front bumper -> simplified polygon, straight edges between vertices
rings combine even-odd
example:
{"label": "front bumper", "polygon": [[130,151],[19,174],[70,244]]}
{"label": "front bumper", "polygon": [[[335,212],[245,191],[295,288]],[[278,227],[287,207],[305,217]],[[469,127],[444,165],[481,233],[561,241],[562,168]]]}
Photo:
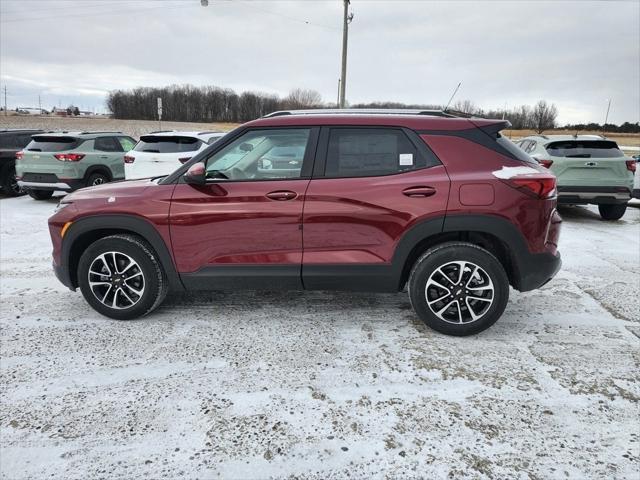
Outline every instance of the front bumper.
{"label": "front bumper", "polygon": [[55,264],[55,262],[52,262],[52,266],[56,277],[60,282],[74,292],[76,290],[71,281],[69,274],[69,270]]}
{"label": "front bumper", "polygon": [[558,203],[563,204],[615,204],[626,203],[631,197],[631,190],[627,187],[568,187],[558,186]]}

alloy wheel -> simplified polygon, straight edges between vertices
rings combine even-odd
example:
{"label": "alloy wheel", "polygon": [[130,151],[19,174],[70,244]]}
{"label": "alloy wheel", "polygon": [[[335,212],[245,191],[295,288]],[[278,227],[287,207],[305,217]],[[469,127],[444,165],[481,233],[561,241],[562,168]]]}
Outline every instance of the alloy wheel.
{"label": "alloy wheel", "polygon": [[487,272],[479,266],[471,262],[465,261],[454,261],[442,265],[434,270],[429,277],[425,289],[425,295],[429,309],[439,318],[445,322],[459,324],[467,324],[477,321],[487,313],[493,303],[495,294],[493,282]]}
{"label": "alloy wheel", "polygon": [[120,252],[110,251],[98,255],[90,265],[88,273],[88,282],[92,293],[103,305],[115,309],[127,309],[137,304],[143,296],[145,288],[145,278],[140,266],[132,257]]}

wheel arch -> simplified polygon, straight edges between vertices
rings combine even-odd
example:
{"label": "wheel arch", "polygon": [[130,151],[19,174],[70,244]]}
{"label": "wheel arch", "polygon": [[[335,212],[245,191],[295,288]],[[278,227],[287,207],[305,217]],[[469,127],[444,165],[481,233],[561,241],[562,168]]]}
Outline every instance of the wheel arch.
{"label": "wheel arch", "polygon": [[104,174],[109,178],[109,182],[113,181],[113,174],[110,168],[106,165],[92,165],[87,168],[83,176],[83,180],[86,184],[86,182],[92,174],[96,173],[100,173]]}
{"label": "wheel arch", "polygon": [[183,291],[184,287],[177,272],[170,251],[162,237],[155,227],[145,219],[131,215],[102,215],[85,217],[74,222],[66,233],[62,247],[61,261],[67,272],[70,285],[74,288],[78,287],[77,274],[78,263],[82,254],[88,246],[101,238],[116,234],[132,234],[140,237],[149,243],[158,257],[167,277],[170,289],[174,291]]}
{"label": "wheel arch", "polygon": [[496,256],[504,268],[510,283],[515,289],[520,289],[521,283],[521,271],[519,258],[529,254],[524,237],[510,221],[490,215],[449,215],[438,219],[426,221],[415,226],[404,235],[397,246],[393,261],[398,281],[398,290],[403,289],[407,281],[412,267],[416,260],[427,250],[439,244],[451,241],[464,241],[480,246]]}

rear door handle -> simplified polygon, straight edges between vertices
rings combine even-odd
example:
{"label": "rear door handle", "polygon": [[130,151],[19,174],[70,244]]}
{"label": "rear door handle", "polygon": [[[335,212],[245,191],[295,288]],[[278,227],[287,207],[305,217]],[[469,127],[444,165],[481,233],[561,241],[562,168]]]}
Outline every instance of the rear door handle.
{"label": "rear door handle", "polygon": [[103,155],[99,157],[101,158],[99,159],[108,159],[109,157],[105,155]]}
{"label": "rear door handle", "polygon": [[411,187],[404,189],[402,193],[406,196],[411,197],[429,197],[435,194],[437,192],[434,188],[426,186],[414,186],[416,187]]}
{"label": "rear door handle", "polygon": [[278,201],[284,201],[291,200],[297,197],[297,195],[295,192],[291,191],[281,190],[283,191],[275,191],[267,193],[266,196],[270,199]]}

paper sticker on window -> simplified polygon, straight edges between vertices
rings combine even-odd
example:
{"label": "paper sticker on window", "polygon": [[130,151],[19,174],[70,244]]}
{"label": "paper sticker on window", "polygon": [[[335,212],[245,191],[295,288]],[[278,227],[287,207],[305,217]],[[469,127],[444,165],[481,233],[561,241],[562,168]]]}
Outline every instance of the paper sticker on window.
{"label": "paper sticker on window", "polygon": [[399,154],[399,165],[402,166],[412,166],[413,164],[413,154],[409,153],[407,154]]}

